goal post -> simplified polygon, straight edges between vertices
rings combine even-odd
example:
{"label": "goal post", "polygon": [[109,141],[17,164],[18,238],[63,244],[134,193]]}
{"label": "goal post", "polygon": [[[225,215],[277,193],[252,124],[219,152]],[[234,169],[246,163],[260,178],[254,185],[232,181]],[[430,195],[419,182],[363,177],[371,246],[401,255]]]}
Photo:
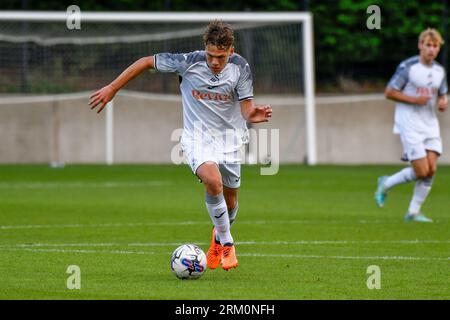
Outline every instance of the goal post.
{"label": "goal post", "polygon": [[[243,30],[246,24],[252,23],[256,26],[266,26],[272,24],[282,24],[293,23],[302,25],[302,31],[296,36],[301,40],[293,45],[298,45],[301,53],[301,58],[293,57],[292,65],[296,63],[301,64],[302,79],[295,80],[289,79],[293,84],[299,86],[298,91],[303,93],[305,109],[305,162],[310,165],[315,165],[317,161],[315,105],[315,80],[313,30],[313,15],[308,12],[280,12],[276,13],[250,12],[191,12],[187,13],[179,12],[157,12],[153,13],[119,12],[90,12],[80,11],[81,30],[84,24],[109,24],[113,23],[133,25],[139,23],[159,23],[165,26],[185,25],[189,23],[204,23],[216,19],[220,19],[230,23],[238,23],[244,25]],[[81,43],[91,44],[95,41],[108,43],[123,42],[155,41],[159,39],[164,41],[165,37],[173,37],[174,32],[163,29],[159,35],[144,35],[138,33],[135,37],[131,34],[113,35],[97,35],[86,38],[78,37],[75,32],[65,41],[63,37],[47,38],[34,35],[10,36],[0,31],[0,50],[2,42],[34,42],[44,46],[60,45],[66,41],[70,45],[77,45]],[[25,23],[64,23],[65,27],[69,14],[65,12],[22,11],[0,11],[0,24],[8,22]],[[110,111],[106,118],[107,124],[106,134],[111,136],[106,138],[106,162],[109,164],[113,163],[113,108]],[[178,30],[177,37],[182,37],[183,33]],[[303,103],[299,100],[299,106]]]}

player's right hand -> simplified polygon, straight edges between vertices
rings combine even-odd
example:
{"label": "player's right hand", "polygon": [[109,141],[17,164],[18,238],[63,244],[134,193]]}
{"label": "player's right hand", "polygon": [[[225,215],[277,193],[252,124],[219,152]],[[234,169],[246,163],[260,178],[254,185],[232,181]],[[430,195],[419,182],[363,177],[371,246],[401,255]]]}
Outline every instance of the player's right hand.
{"label": "player's right hand", "polygon": [[424,95],[422,96],[416,97],[415,102],[414,104],[419,105],[423,105],[421,106],[427,105],[429,100],[430,100],[431,96]]}
{"label": "player's right hand", "polygon": [[97,113],[99,113],[103,110],[107,103],[111,101],[115,95],[117,91],[110,85],[108,85],[97,91],[90,96],[90,100],[89,105],[91,108],[91,110],[97,108],[95,107],[100,106],[97,111]]}

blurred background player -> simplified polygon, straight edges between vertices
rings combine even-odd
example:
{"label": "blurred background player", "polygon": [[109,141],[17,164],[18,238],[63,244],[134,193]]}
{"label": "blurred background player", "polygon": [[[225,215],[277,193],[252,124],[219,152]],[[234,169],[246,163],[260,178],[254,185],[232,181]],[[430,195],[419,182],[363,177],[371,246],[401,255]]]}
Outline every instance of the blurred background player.
{"label": "blurred background player", "polygon": [[433,180],[437,167],[437,159],[442,153],[442,145],[439,124],[436,114],[436,104],[439,111],[446,111],[448,104],[447,93],[448,89],[446,79],[445,69],[435,60],[444,41],[437,30],[429,28],[420,33],[418,45],[420,54],[401,62],[387,86],[385,93],[386,98],[396,101],[394,133],[399,134],[404,150],[404,158],[411,162],[412,167],[408,167],[390,176],[383,176],[378,178],[378,184],[374,199],[379,207],[383,207],[388,191],[394,186],[412,181],[416,181],[412,198],[404,221],[433,222],[421,212],[421,207],[430,192]]}
{"label": "blurred background player", "polygon": [[91,110],[99,106],[97,112],[101,111],[120,89],[128,82],[149,68],[153,68],[161,72],[173,72],[179,75],[182,98],[184,127],[181,143],[182,149],[193,172],[203,183],[206,190],[205,201],[208,212],[214,225],[211,246],[207,252],[208,267],[215,270],[221,263],[223,269],[227,270],[238,266],[233,238],[230,231],[230,225],[235,220],[238,208],[237,192],[240,185],[240,162],[239,151],[242,145],[248,141],[248,133],[246,122],[255,123],[268,121],[273,112],[269,105],[255,106],[253,102],[253,88],[251,70],[246,60],[234,52],[234,36],[231,26],[217,19],[209,24],[203,36],[205,51],[175,54],[171,53],[161,53],[139,59],[108,85],[91,95],[90,100]]}

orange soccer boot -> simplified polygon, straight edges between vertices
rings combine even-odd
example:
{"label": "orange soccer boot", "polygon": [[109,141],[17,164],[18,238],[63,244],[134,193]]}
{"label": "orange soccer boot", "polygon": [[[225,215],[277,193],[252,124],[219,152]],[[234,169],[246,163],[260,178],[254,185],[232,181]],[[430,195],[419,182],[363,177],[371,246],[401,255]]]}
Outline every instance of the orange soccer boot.
{"label": "orange soccer boot", "polygon": [[227,244],[229,243],[222,245],[222,256],[221,261],[223,270],[228,270],[232,268],[236,268],[238,265],[238,261],[236,257],[235,246],[232,244]]}
{"label": "orange soccer boot", "polygon": [[207,265],[209,269],[216,269],[219,265],[221,261],[222,253],[222,247],[221,243],[216,241],[216,230],[214,226],[212,233],[212,238],[210,247],[207,252]]}

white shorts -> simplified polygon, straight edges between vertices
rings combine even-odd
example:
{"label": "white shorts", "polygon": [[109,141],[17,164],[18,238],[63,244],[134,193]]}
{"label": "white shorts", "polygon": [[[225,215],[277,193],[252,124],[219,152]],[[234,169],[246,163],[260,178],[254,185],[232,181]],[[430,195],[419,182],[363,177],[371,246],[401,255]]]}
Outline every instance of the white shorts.
{"label": "white shorts", "polygon": [[427,156],[426,150],[433,151],[441,155],[443,150],[441,138],[437,137],[421,139],[412,135],[408,135],[400,134],[400,136],[404,151],[404,155],[406,156],[407,160],[412,161],[424,158]]}
{"label": "white shorts", "polygon": [[189,142],[187,143],[182,140],[181,147],[184,155],[194,175],[196,175],[198,168],[207,161],[216,163],[222,176],[222,182],[225,187],[232,188],[239,188],[240,186],[241,162],[237,152],[233,152],[228,154],[225,154],[212,143],[205,143],[201,145]]}

